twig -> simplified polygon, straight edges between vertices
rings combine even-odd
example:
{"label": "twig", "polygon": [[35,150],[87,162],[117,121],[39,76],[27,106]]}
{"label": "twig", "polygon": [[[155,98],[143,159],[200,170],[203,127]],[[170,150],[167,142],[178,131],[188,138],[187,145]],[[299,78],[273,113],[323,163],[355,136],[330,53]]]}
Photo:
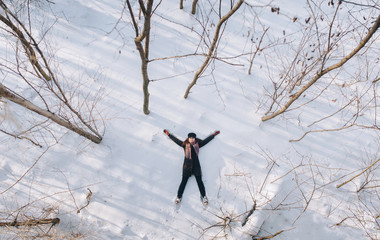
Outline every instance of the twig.
{"label": "twig", "polygon": [[339,223],[333,224],[336,226],[340,226],[345,220],[349,219],[349,217],[347,217],[343,218]]}
{"label": "twig", "polygon": [[355,5],[365,7],[369,7],[374,8],[380,10],[380,7],[379,9],[378,5],[376,5],[362,4],[354,2],[345,0],[341,0],[341,1],[346,3]]}
{"label": "twig", "polygon": [[280,231],[272,235],[260,237],[255,237],[254,235],[253,239],[255,240],[259,240],[270,239],[275,237],[285,231],[283,230]]}
{"label": "twig", "polygon": [[[66,191],[62,191],[51,194],[40,198],[32,201],[17,209],[16,211],[20,211],[20,210],[32,205],[32,204],[36,204],[38,202],[42,201],[46,199],[53,198],[51,197],[55,196],[68,193],[70,191],[64,190]],[[78,187],[74,189],[71,190],[75,190],[74,191],[82,189],[86,187],[93,186],[104,182],[97,182],[89,185],[87,185]]]}
{"label": "twig", "polygon": [[78,210],[77,213],[80,213],[81,210],[85,208],[89,205],[91,200],[92,192],[89,187],[88,189],[87,187],[87,189],[89,192],[86,197],[87,201],[86,205],[85,205]]}
{"label": "twig", "polygon": [[0,191],[0,195],[3,194],[20,182],[30,171],[38,162],[50,148],[50,147],[51,146],[47,147],[45,151],[40,155],[32,165],[32,166],[28,168],[28,169],[20,178],[6,189],[1,192]]}
{"label": "twig", "polygon": [[35,142],[31,139],[27,137],[22,136],[18,136],[14,134],[7,132],[1,129],[0,128],[0,132],[2,132],[7,135],[11,136],[17,139],[23,140],[24,139],[29,141],[33,144],[41,148],[43,147],[43,146]]}
{"label": "twig", "polygon": [[242,226],[243,227],[247,222],[249,218],[254,212],[256,209],[256,204],[257,206],[256,201],[255,199],[254,204],[252,208],[249,212],[248,214],[243,221]]}
{"label": "twig", "polygon": [[262,184],[260,188],[259,193],[261,193],[268,178],[272,170],[275,165],[279,166],[276,161],[277,160],[274,160],[272,156],[271,156],[267,153],[259,146],[261,150],[262,150],[264,154],[261,155],[272,161],[272,164]]}
{"label": "twig", "polygon": [[311,133],[329,132],[336,131],[340,131],[354,126],[357,125],[353,123],[353,124],[348,125],[340,128],[332,129],[327,129],[315,130],[311,130],[304,133],[303,136],[298,139],[292,139],[288,141],[290,142],[299,142],[301,140],[307,135]]}
{"label": "twig", "polygon": [[260,47],[262,43],[264,37],[266,33],[269,29],[271,27],[267,27],[261,37],[258,45],[256,48],[256,50],[253,55],[251,59],[250,60],[250,64],[248,72],[248,75],[251,75],[251,71],[253,63],[254,60],[258,52],[262,50]]}
{"label": "twig", "polygon": [[78,209],[78,205],[77,204],[74,196],[71,190],[69,182],[65,174],[60,170],[59,170],[64,177],[65,178],[68,190],[68,191],[70,194],[72,198],[75,205],[76,209]]}
{"label": "twig", "polygon": [[354,101],[358,101],[358,98],[357,97],[353,97],[347,104],[342,107],[337,111],[329,115],[314,122],[308,125],[308,127],[310,127],[317,123],[318,123],[331,117],[337,114],[342,111],[346,108],[350,106]]}

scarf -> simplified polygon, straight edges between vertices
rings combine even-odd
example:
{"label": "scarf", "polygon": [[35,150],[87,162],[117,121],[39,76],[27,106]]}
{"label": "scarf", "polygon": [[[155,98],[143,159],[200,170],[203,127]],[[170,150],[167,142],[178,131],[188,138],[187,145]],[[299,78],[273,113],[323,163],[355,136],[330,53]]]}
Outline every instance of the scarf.
{"label": "scarf", "polygon": [[191,154],[191,145],[192,145],[195,151],[197,156],[198,156],[199,152],[199,147],[198,143],[193,144],[187,143],[185,147],[185,157],[188,159],[192,159]]}

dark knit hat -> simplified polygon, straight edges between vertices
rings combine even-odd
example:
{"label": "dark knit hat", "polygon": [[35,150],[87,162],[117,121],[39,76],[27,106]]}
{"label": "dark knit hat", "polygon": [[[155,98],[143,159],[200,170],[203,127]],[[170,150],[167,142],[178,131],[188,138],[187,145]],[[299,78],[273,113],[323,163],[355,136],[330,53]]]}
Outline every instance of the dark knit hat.
{"label": "dark knit hat", "polygon": [[188,134],[188,138],[192,138],[190,137],[195,138],[196,138],[196,134],[192,132]]}

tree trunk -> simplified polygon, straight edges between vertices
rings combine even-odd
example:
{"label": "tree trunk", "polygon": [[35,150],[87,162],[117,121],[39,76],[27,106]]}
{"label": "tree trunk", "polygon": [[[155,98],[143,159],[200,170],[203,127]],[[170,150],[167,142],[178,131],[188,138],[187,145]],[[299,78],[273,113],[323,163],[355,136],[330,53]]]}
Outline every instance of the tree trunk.
{"label": "tree trunk", "polygon": [[196,12],[196,7],[198,0],[193,0],[192,7],[192,14],[194,15]]}
{"label": "tree trunk", "polygon": [[[142,0],[139,0],[140,9],[143,13],[144,17],[144,27],[140,35],[139,32],[138,26],[134,18],[133,12],[129,0],[127,0],[128,7],[133,23],[135,30],[136,36],[134,40],[137,49],[140,55],[141,61],[141,68],[143,80],[143,93],[144,97],[143,108],[143,112],[147,115],[150,113],[149,108],[149,92],[148,88],[150,80],[149,81],[148,70],[149,55],[150,33],[150,25],[151,17],[153,6],[153,0],[147,0],[146,9]],[[141,43],[145,40],[145,46]]]}
{"label": "tree trunk", "polygon": [[48,118],[54,122],[68,129],[73,131],[82,136],[98,144],[102,141],[102,137],[94,135],[74,125],[70,122],[49,111],[48,111],[37,106],[31,102],[18,96],[14,94],[10,91],[2,84],[0,82],[0,96],[5,98],[13,102],[34,112],[38,114]]}
{"label": "tree trunk", "polygon": [[148,59],[146,58],[144,52],[145,54],[141,41],[137,38],[136,37],[135,42],[136,47],[140,54],[141,62],[141,68],[143,80],[143,94],[144,98],[143,103],[143,110],[144,114],[148,115],[150,113],[149,108],[149,96],[150,94],[148,88],[149,84],[148,67]]}

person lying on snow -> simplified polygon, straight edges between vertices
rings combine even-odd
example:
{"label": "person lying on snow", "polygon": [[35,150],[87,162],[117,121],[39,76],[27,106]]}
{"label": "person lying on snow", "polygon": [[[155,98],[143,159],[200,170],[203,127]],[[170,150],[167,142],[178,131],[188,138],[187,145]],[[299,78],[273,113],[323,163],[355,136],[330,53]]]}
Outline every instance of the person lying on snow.
{"label": "person lying on snow", "polygon": [[182,176],[182,180],[180,184],[175,202],[177,204],[181,202],[183,193],[188,180],[193,174],[196,179],[197,183],[201,196],[201,200],[204,205],[208,205],[208,200],[202,178],[201,168],[198,156],[199,152],[199,149],[211,141],[214,137],[220,133],[220,131],[216,131],[205,139],[203,140],[197,138],[195,133],[189,133],[188,138],[184,141],[179,140],[178,138],[173,135],[166,129],[162,130],[171,140],[184,149],[185,156],[184,159]]}

